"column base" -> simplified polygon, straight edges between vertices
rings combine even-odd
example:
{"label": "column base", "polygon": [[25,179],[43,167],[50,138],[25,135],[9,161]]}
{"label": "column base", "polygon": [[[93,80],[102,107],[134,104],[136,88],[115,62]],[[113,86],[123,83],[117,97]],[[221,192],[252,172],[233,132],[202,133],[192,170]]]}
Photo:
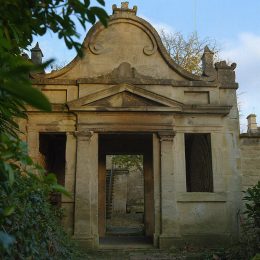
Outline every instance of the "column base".
{"label": "column base", "polygon": [[155,233],[153,235],[153,245],[155,248],[159,248],[159,235]]}
{"label": "column base", "polygon": [[92,236],[75,235],[71,238],[74,240],[78,243],[80,247],[88,249],[97,249],[99,246],[99,241],[98,237]]}

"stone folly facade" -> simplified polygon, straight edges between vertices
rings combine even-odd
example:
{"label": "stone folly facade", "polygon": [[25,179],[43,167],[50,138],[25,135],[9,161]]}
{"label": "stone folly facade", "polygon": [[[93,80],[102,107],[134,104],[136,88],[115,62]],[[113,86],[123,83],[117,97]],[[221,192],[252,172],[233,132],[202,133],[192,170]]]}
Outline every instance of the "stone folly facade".
{"label": "stone folly facade", "polygon": [[[213,65],[213,53],[206,47],[202,58],[203,66],[203,76],[197,76],[189,73],[177,65],[171,58],[164,47],[157,32],[149,23],[136,15],[137,7],[131,8],[124,2],[120,8],[114,6],[107,29],[98,23],[91,28],[83,43],[84,58],[76,57],[72,62],[60,70],[47,74],[32,75],[32,83],[47,96],[53,105],[53,112],[47,113],[28,108],[28,121],[22,123],[32,157],[43,162],[46,168],[57,173],[59,181],[73,194],[72,198],[62,197],[61,202],[66,211],[64,224],[72,235],[86,246],[94,248],[100,246],[100,238],[106,237],[106,156],[113,154],[143,154],[144,216],[145,236],[151,238],[155,247],[165,248],[185,243],[216,244],[230,242],[238,236],[238,212],[241,202],[241,175],[239,129],[239,117],[237,107],[236,91],[239,85],[235,82],[235,64],[228,65],[224,60]],[[37,62],[41,60],[42,54],[37,45],[33,55]]]}

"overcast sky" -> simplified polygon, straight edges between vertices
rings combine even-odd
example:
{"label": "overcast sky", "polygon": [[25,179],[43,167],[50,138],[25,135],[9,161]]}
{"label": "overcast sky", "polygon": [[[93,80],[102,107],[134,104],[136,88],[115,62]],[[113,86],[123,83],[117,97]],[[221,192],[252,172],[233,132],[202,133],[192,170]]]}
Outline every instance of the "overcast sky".
{"label": "overcast sky", "polygon": [[[251,113],[257,114],[260,125],[260,23],[260,0],[161,0],[133,0],[128,2],[131,9],[134,4],[138,6],[137,15],[147,20],[156,28],[164,28],[169,31],[180,32],[187,36],[196,30],[200,38],[208,37],[217,41],[220,50],[220,57],[229,61],[237,63],[236,73],[239,86],[238,92],[242,115],[241,122],[241,129],[246,132],[246,116]],[[49,34],[37,40],[38,40],[44,54],[44,59],[55,58],[58,64],[69,63],[75,56],[75,51],[71,50],[67,50],[64,44],[54,36]],[[120,6],[121,1],[115,0],[105,0],[107,13],[111,14],[112,4],[116,4]],[[79,31],[82,42],[86,33],[79,27]],[[97,2],[91,0],[92,5]]]}

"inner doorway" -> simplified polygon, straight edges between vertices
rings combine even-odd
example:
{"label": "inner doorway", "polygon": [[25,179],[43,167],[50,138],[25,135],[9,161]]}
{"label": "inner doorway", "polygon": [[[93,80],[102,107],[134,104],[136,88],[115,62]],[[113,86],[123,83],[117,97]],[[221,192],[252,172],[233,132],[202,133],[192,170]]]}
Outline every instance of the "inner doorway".
{"label": "inner doorway", "polygon": [[122,236],[144,236],[145,232],[144,225],[144,186],[143,163],[143,155],[126,155],[106,155],[106,235],[115,236],[115,235]]}
{"label": "inner doorway", "polygon": [[[143,237],[152,242],[154,230],[154,206],[153,161],[153,151],[152,134],[126,133],[111,133],[107,134],[100,134],[99,137],[99,211],[98,219],[99,223],[99,238],[120,237]],[[131,173],[131,169],[118,164],[118,159],[125,159],[131,157],[138,158],[141,162],[141,172]],[[131,191],[127,189],[127,184],[131,186]],[[133,183],[139,180],[138,185]],[[134,201],[134,196],[139,194]],[[133,177],[135,180],[130,181]]]}

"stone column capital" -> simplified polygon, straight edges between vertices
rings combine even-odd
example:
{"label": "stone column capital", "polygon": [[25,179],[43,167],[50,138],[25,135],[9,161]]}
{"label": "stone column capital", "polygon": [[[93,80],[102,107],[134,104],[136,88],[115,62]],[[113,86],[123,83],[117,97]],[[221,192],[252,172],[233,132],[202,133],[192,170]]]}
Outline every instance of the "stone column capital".
{"label": "stone column capital", "polygon": [[92,131],[87,131],[81,130],[83,131],[76,131],[74,132],[74,136],[78,139],[86,140],[89,141],[93,135],[95,133]]}
{"label": "stone column capital", "polygon": [[172,130],[168,130],[170,131],[160,131],[157,133],[159,138],[161,142],[164,141],[173,141],[174,135],[175,137],[176,132]]}

